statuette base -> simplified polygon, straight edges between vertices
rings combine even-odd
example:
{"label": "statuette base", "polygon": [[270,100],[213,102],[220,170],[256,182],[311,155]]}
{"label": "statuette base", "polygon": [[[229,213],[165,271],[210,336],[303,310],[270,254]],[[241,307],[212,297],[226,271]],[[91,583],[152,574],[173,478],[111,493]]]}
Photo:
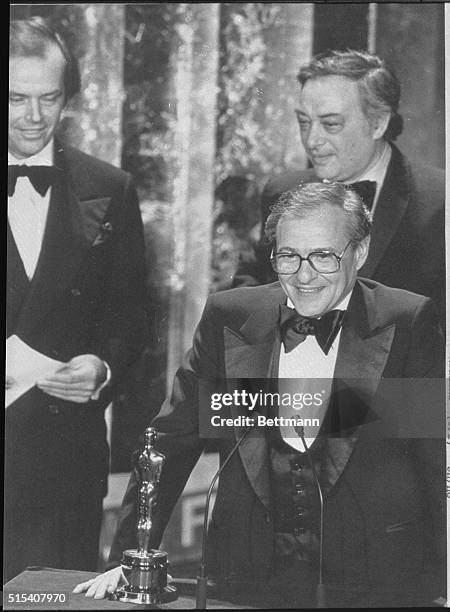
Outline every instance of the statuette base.
{"label": "statuette base", "polygon": [[123,573],[128,582],[126,586],[122,587],[116,591],[115,598],[121,601],[138,604],[155,605],[172,602],[178,598],[178,592],[175,586],[167,585],[167,553],[163,551],[153,549],[144,553],[137,550],[128,550],[124,551],[121,564]]}
{"label": "statuette base", "polygon": [[156,605],[168,603],[175,601],[178,597],[178,592],[175,586],[167,585],[163,590],[156,593],[146,592],[137,592],[127,591],[123,588],[117,591],[114,598],[123,602],[129,603],[151,605]]}

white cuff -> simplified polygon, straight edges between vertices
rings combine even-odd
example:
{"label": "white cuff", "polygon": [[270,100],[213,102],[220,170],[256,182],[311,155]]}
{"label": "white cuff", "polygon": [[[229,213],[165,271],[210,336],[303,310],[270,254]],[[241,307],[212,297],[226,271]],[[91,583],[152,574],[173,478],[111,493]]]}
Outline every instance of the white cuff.
{"label": "white cuff", "polygon": [[104,381],[93,393],[90,398],[90,399],[95,401],[98,400],[103,389],[110,383],[111,379],[111,370],[107,362],[103,361],[104,366],[105,366],[107,371],[106,375],[106,379]]}

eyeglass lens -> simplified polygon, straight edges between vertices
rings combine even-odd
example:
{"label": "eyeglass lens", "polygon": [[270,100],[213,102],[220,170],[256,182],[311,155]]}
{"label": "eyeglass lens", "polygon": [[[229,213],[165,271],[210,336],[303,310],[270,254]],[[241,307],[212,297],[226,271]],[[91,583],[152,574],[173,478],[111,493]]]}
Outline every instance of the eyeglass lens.
{"label": "eyeglass lens", "polygon": [[285,254],[281,253],[276,254],[272,259],[272,264],[276,272],[283,274],[295,274],[300,268],[302,261],[308,261],[311,266],[318,272],[329,273],[337,271],[339,268],[339,259],[334,253],[319,252],[310,254],[305,259],[298,254],[294,253]]}

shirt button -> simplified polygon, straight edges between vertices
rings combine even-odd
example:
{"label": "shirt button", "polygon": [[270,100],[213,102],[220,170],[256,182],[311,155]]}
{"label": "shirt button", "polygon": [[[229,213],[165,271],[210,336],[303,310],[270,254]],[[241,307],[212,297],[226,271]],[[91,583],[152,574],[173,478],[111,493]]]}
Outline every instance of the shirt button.
{"label": "shirt button", "polygon": [[302,471],[303,467],[302,463],[297,459],[292,459],[294,460],[290,460],[290,467],[292,471]]}
{"label": "shirt button", "polygon": [[302,493],[295,493],[293,494],[293,498],[294,504],[300,504],[305,502],[306,497],[305,492],[300,492]]}
{"label": "shirt button", "polygon": [[48,409],[51,414],[55,414],[55,415],[59,414],[60,411],[58,406],[54,404],[51,404]]}

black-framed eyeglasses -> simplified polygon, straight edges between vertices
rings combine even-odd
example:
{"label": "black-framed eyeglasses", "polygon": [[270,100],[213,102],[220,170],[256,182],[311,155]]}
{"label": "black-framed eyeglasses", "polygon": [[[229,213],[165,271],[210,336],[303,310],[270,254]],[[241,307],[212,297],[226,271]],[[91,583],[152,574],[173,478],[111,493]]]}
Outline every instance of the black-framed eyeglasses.
{"label": "black-framed eyeglasses", "polygon": [[272,267],[277,274],[294,274],[298,272],[303,261],[307,261],[316,272],[323,274],[327,274],[337,272],[340,268],[340,263],[351,241],[350,240],[340,254],[329,251],[316,251],[309,253],[307,257],[303,257],[297,253],[284,251],[272,252],[270,260]]}

